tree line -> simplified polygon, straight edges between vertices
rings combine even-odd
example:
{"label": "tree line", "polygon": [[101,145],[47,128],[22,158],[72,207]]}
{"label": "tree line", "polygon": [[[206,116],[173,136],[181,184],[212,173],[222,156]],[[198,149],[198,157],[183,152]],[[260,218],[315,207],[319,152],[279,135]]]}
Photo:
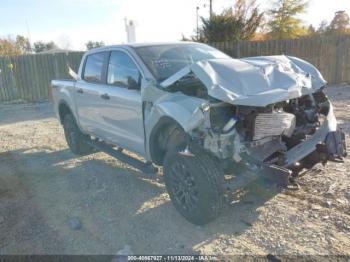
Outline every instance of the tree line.
{"label": "tree line", "polygon": [[[7,37],[0,38],[0,56],[13,56],[27,54],[41,53],[46,51],[55,50],[55,49],[60,50],[60,49],[56,43],[52,41],[47,42],[41,41],[37,41],[32,44],[30,43],[29,39],[21,35],[17,35],[16,37],[7,36]],[[85,45],[87,50],[106,45],[101,41],[88,41]]]}
{"label": "tree line", "polygon": [[210,18],[205,18],[201,17],[202,25],[195,34],[191,38],[182,37],[184,41],[189,40],[203,42],[219,42],[243,40],[291,39],[327,34],[327,35],[346,34],[350,34],[350,19],[348,14],[342,10],[336,12],[330,24],[324,19],[317,29],[312,25],[306,26],[299,16],[307,12],[308,2],[304,0],[276,0],[272,5],[271,9],[265,11],[261,11],[255,0],[236,0],[235,4],[218,14],[213,13]]}

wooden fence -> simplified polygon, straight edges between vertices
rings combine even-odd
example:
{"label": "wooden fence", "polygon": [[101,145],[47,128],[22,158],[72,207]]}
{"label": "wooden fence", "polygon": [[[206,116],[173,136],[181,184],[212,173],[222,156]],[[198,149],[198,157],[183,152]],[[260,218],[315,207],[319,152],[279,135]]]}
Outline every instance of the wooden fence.
{"label": "wooden fence", "polygon": [[255,41],[228,42],[220,43],[214,43],[211,45],[236,58],[245,57],[267,55],[281,55],[281,54],[299,57],[315,65],[321,72],[326,80],[331,84],[337,84],[346,82],[350,84],[350,36],[315,36],[317,37],[308,38],[281,40]]}
{"label": "wooden fence", "polygon": [[[306,60],[315,65],[321,72],[329,83],[336,84],[346,82],[350,83],[350,36],[329,36],[327,37],[318,37],[290,40],[248,41],[217,43],[212,43],[211,45],[236,58],[249,56],[270,55],[278,55],[282,54],[296,56]],[[9,101],[28,101],[30,102],[44,100],[48,100],[48,89],[51,79],[64,78],[69,78],[68,71],[68,65],[77,72],[83,52],[70,52],[68,53],[44,54],[17,56],[15,57],[0,57],[0,102]]]}
{"label": "wooden fence", "polygon": [[69,78],[68,69],[68,65],[77,72],[83,52],[70,52],[68,53],[42,54],[5,57],[0,57],[0,102],[19,101],[23,101],[30,102],[47,100],[50,82],[52,79],[63,78]]}

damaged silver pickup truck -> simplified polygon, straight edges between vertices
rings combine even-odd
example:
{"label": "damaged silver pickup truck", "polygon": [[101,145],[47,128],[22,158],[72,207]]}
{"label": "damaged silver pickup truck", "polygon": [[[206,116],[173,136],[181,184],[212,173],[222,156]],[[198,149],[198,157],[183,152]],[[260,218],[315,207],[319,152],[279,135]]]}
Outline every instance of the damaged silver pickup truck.
{"label": "damaged silver pickup truck", "polygon": [[[298,58],[286,56],[271,56],[234,59],[203,43],[183,43],[121,45],[94,49],[84,54],[78,74],[74,74],[75,80],[52,80],[52,86],[55,112],[63,125],[68,146],[75,154],[85,154],[101,150],[145,172],[154,171],[154,165],[163,166],[165,184],[175,208],[189,221],[196,224],[205,224],[217,217],[228,195],[258,178],[265,177],[285,186],[302,169],[310,169],[317,163],[325,163],[329,160],[340,161],[346,156],[345,135],[337,126],[332,105],[323,91],[327,84],[319,71],[311,64]],[[134,152],[144,157],[145,162],[123,153],[123,149]]]}

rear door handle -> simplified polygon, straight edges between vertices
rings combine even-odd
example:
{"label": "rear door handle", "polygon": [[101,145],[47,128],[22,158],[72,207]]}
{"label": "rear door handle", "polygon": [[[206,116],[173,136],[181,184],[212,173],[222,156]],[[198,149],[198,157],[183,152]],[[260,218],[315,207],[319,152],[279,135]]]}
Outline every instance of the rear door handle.
{"label": "rear door handle", "polygon": [[78,88],[80,89],[77,89],[77,93],[81,94],[85,93],[84,92],[82,88]]}
{"label": "rear door handle", "polygon": [[109,100],[110,98],[110,96],[106,93],[107,94],[102,94],[101,97],[102,99]]}

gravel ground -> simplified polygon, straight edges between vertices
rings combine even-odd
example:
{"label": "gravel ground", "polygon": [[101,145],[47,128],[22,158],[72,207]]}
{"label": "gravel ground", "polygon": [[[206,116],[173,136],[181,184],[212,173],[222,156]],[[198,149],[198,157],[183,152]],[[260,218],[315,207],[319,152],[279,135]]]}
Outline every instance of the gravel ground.
{"label": "gravel ground", "polygon": [[[67,147],[61,127],[53,115],[51,105],[47,103],[42,104],[0,105],[0,254],[116,254],[123,252],[137,254],[208,254],[303,255],[350,255],[350,163],[348,158],[344,164],[330,163],[325,167],[319,165],[307,172],[298,180],[301,186],[300,190],[295,191],[272,188],[255,184],[249,187],[239,201],[227,207],[220,218],[206,226],[201,227],[190,224],[181,217],[171,204],[160,176],[150,177],[102,153],[81,157],[74,156]],[[348,134],[350,129],[350,86],[329,87],[328,93],[334,102],[336,113],[340,124]]]}

